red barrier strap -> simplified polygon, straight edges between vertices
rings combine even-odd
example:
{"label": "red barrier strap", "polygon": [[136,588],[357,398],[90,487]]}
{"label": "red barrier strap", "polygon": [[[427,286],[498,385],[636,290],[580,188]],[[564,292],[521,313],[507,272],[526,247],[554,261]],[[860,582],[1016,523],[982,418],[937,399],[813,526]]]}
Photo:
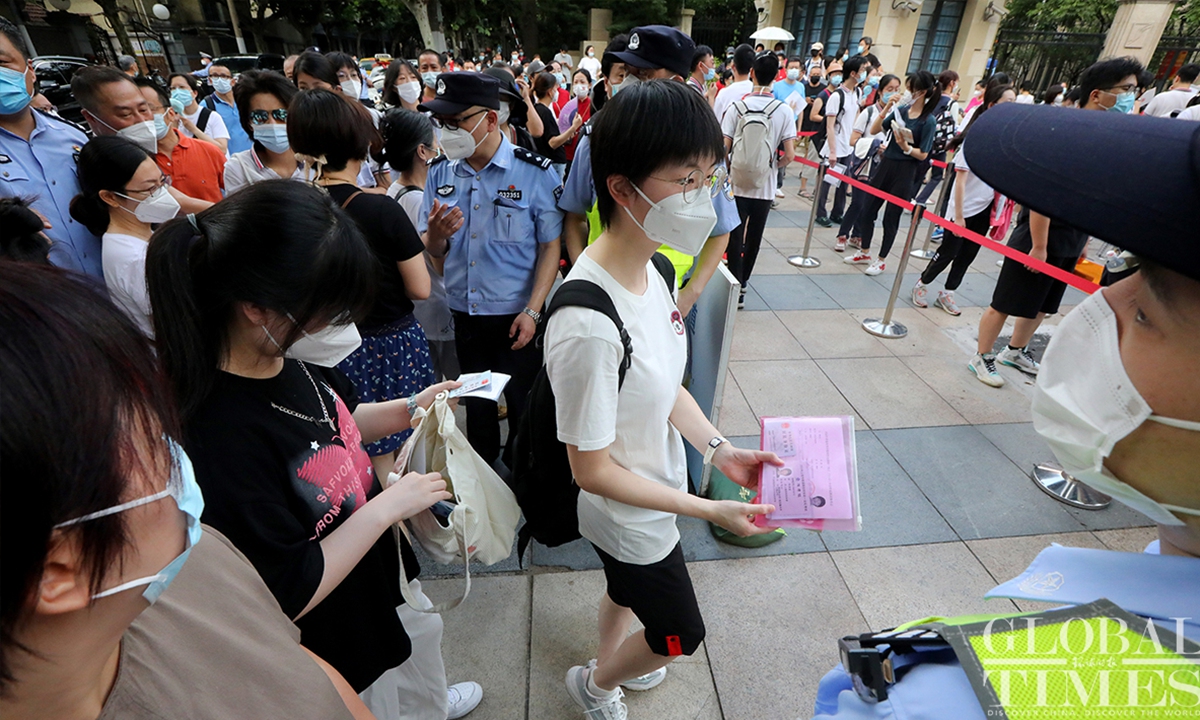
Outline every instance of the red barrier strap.
{"label": "red barrier strap", "polygon": [[816,135],[818,133],[815,131],[806,131],[802,132],[798,132],[797,135],[799,137],[811,137]]}
{"label": "red barrier strap", "polygon": [[[922,215],[946,231],[1010,258],[1030,268],[1069,285],[1086,293],[1091,294],[1099,290],[1100,286],[1070,272],[1016,250],[1006,245],[969,230],[933,213],[927,212]],[[868,184],[827,168],[826,175],[834,177],[885,201],[901,207],[910,212],[914,207],[912,203],[882,191]],[[820,167],[819,163],[803,158],[796,158],[797,162],[815,168]]]}
{"label": "red barrier strap", "polygon": [[946,169],[949,165],[945,162],[934,159],[932,159],[931,162],[932,165],[939,168]]}

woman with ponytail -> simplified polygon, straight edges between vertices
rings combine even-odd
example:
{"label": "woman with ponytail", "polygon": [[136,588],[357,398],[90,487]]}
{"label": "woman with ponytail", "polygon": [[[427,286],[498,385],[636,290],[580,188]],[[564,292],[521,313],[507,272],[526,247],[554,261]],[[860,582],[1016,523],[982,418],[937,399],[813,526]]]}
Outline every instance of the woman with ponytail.
{"label": "woman with ponytail", "polygon": [[[146,263],[160,360],[174,389],[183,420],[185,444],[206,502],[202,520],[225,534],[258,570],[282,608],[301,630],[303,644],[339,671],[378,717],[446,717],[448,698],[440,652],[441,618],[420,616],[404,606],[399,586],[400,561],[410,579],[420,571],[410,546],[387,531],[394,524],[450,497],[439,474],[407,474],[383,490],[362,444],[410,428],[411,408],[426,406],[452,383],[430,387],[411,399],[359,404],[353,385],[334,366],[360,345],[353,325],[372,305],[375,259],[354,221],[318,188],[289,180],[265,180],[251,185],[205,211],[166,223],[152,237]],[[419,580],[409,586],[420,594]]]}
{"label": "woman with ponytail", "polygon": [[[869,131],[872,135],[893,129],[891,139],[871,180],[872,187],[903,199],[910,197],[921,162],[927,158],[931,150],[936,130],[936,118],[933,112],[943,88],[936,78],[927,71],[918,71],[908,76],[904,95],[893,97],[876,116]],[[898,231],[902,208],[890,202],[884,213],[882,242],[878,259],[872,259],[870,252],[875,220],[884,202],[882,198],[872,195],[866,202],[857,225],[861,230],[861,250],[843,260],[846,264],[867,264],[866,275],[878,275],[886,269],[885,262]]]}
{"label": "woman with ponytail", "polygon": [[[912,290],[912,303],[919,308],[927,307],[928,285],[933,282],[942,271],[950,267],[944,290],[939,291],[934,304],[951,315],[960,315],[953,293],[961,283],[968,269],[978,253],[980,246],[955,234],[948,233]],[[954,167],[957,174],[954,185],[954,214],[951,219],[962,227],[981,235],[987,234],[989,228],[996,193],[969,169],[964,152],[955,155]],[[968,131],[977,119],[994,105],[1016,101],[1016,94],[1011,85],[995,85],[985,91],[983,103],[978,107],[961,133],[947,144],[948,153],[956,150],[964,143]]]}
{"label": "woman with ponytail", "polygon": [[154,158],[137,145],[119,136],[97,137],[83,146],[76,166],[81,192],[71,201],[70,215],[94,234],[102,236],[102,262],[105,284],[113,301],[127,313],[148,337],[154,337],[151,321],[151,306],[147,292],[145,266],[147,247],[154,225],[174,218],[179,211],[179,204],[170,193],[170,179],[161,172]]}

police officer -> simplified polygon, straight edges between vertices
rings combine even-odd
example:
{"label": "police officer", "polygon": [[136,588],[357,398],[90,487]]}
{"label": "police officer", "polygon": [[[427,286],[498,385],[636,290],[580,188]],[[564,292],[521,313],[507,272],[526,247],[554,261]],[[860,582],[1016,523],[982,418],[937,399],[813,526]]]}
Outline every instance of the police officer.
{"label": "police officer", "polygon": [[[517,428],[529,389],[542,362],[542,352],[531,341],[558,270],[562,216],[555,204],[563,189],[548,159],[512,145],[499,128],[499,81],[485,74],[460,72],[439,74],[434,84],[435,96],[418,107],[432,115],[446,159],[429,168],[418,228],[431,255],[445,258],[445,286],[456,329],[456,347],[463,372],[497,371],[512,376],[505,390],[510,430]],[[496,405],[485,400],[467,399],[467,437],[480,456],[492,463],[500,452],[500,431]]]}
{"label": "police officer", "polygon": [[69,204],[80,191],[76,173],[76,161],[81,148],[89,139],[80,128],[54,115],[34,111],[30,105],[35,88],[35,76],[24,41],[16,27],[8,19],[0,18],[0,197],[22,196],[32,201],[30,206],[42,215],[50,226],[44,231],[51,240],[50,259],[55,265],[102,278],[100,239],[70,217]]}
{"label": "police officer", "polygon": [[[626,66],[625,80],[608,92],[619,92],[620,88],[653,79],[670,79],[682,82],[688,77],[695,44],[689,36],[672,27],[654,25],[635,28],[630,32],[627,49],[611,54]],[[719,264],[726,248],[729,234],[740,222],[731,188],[726,185],[712,200],[718,216],[718,222],[700,251],[698,260],[683,253],[665,247],[660,250],[673,261],[678,281],[696,264],[691,279],[679,292],[677,303],[682,313],[686,315],[698,298]],[[578,143],[572,167],[558,205],[565,213],[564,234],[571,259],[576,259],[589,240],[588,214],[595,205],[589,135],[590,124],[584,126],[583,136]]]}
{"label": "police officer", "polygon": [[[966,152],[973,172],[1000,193],[1138,256],[1140,270],[1084,300],[1060,322],[1044,357],[1031,404],[1034,426],[1071,476],[1139,511],[1158,525],[1159,538],[1141,554],[1052,546],[1042,551],[1023,574],[989,592],[987,596],[1041,601],[1070,606],[1057,617],[1079,618],[1074,631],[1052,624],[1056,612],[992,622],[1003,636],[988,638],[988,623],[948,620],[937,631],[951,646],[912,648],[906,639],[857,637],[842,647],[851,672],[841,665],[821,680],[815,711],[818,718],[921,718],[967,720],[995,717],[1194,717],[1199,696],[1200,638],[1200,481],[1194,469],[1200,461],[1200,377],[1195,370],[1200,350],[1200,258],[1195,251],[1200,229],[1200,126],[1122,113],[1065,113],[1052,108],[1013,104],[994,107],[974,125]],[[1084,626],[1088,615],[1119,619],[1148,640],[1130,649],[1124,631],[1104,642]],[[984,642],[956,644],[954,638],[973,633]],[[1029,634],[1019,642],[1002,632],[1008,627]],[[1165,659],[1164,668],[1153,669],[1154,654]],[[1156,139],[1147,157],[1143,137]]]}

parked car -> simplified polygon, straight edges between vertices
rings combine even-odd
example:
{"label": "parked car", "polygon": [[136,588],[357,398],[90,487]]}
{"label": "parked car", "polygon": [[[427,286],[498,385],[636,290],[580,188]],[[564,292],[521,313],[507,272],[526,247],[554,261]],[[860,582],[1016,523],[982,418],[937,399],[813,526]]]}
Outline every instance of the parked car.
{"label": "parked car", "polygon": [[70,81],[77,70],[92,64],[83,58],[66,56],[41,56],[33,58],[32,63],[36,78],[36,91],[46,96],[55,106],[60,116],[78,124],[85,124],[80,106],[71,92]]}
{"label": "parked car", "polygon": [[255,69],[271,70],[283,73],[284,56],[274,53],[264,53],[259,55],[235,55],[218,57],[213,61],[212,65],[221,65],[228,68],[234,76],[248,70]]}

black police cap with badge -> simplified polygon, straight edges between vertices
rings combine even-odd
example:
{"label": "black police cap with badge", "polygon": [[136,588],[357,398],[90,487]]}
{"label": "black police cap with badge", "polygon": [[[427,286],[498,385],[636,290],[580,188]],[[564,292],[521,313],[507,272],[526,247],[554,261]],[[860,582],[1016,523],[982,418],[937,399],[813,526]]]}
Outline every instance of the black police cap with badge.
{"label": "black police cap with badge", "polygon": [[436,95],[434,99],[424,102],[417,107],[420,111],[429,112],[436,116],[454,116],[472,107],[477,106],[498,110],[500,106],[499,95],[500,82],[495,78],[481,73],[459,72],[446,72],[438,75],[434,86]]}
{"label": "black police cap with badge", "polygon": [[643,69],[654,69],[663,68],[685,78],[690,74],[692,58],[695,52],[695,43],[689,36],[675,28],[661,25],[652,25],[634,28],[631,32],[626,50],[611,53],[622,62],[633,67]]}

